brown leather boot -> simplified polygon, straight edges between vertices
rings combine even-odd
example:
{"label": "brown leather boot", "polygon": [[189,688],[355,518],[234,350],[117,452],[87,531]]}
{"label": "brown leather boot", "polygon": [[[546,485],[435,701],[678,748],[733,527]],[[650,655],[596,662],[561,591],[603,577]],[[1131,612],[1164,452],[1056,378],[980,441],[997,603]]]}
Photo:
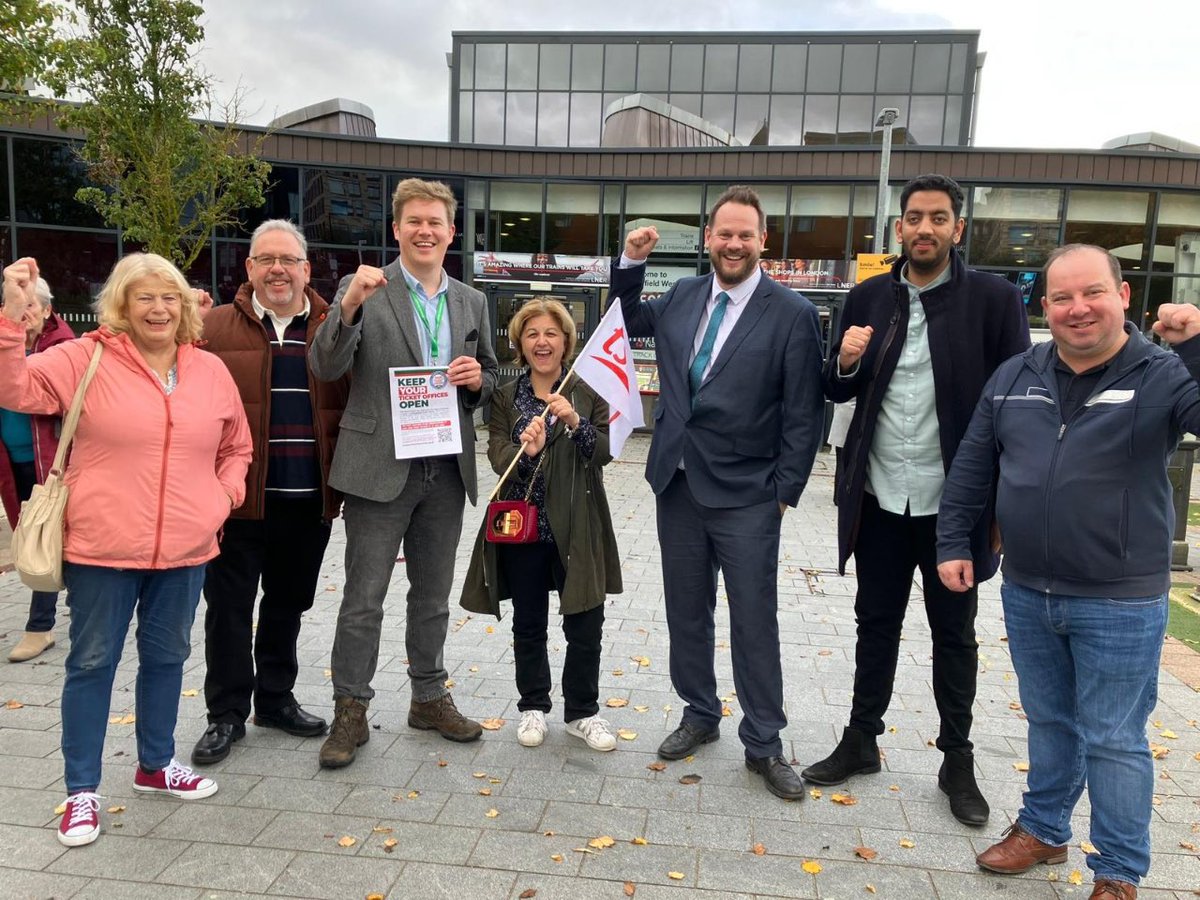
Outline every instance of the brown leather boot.
{"label": "brown leather boot", "polygon": [[1016,874],[1023,873],[1039,863],[1050,864],[1060,864],[1067,859],[1067,849],[1065,845],[1055,846],[1044,843],[1033,836],[1014,823],[1004,833],[1003,839],[978,855],[976,859],[979,866],[990,871],[1002,874]]}
{"label": "brown leather boot", "polygon": [[458,742],[469,742],[478,739],[483,732],[480,724],[466,718],[458,711],[450,694],[446,693],[435,699],[422,703],[413,700],[410,704],[408,723],[410,727],[425,730],[436,730],[446,739]]}
{"label": "brown leather boot", "polygon": [[322,768],[338,768],[347,766],[355,760],[357,748],[365,744],[369,739],[369,729],[366,717],[369,702],[343,696],[335,699],[334,719],[328,737],[321,747],[319,754],[319,763]]}
{"label": "brown leather boot", "polygon": [[1102,879],[1095,882],[1093,891],[1090,896],[1090,900],[1136,900],[1137,890],[1135,886],[1126,882],[1107,879]]}

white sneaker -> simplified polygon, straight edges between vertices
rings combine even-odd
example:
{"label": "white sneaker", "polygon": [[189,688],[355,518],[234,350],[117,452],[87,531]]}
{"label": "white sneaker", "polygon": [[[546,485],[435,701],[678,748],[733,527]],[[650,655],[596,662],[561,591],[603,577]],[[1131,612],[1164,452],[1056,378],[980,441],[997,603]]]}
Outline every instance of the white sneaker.
{"label": "white sneaker", "polygon": [[539,747],[543,742],[548,730],[544,712],[536,709],[523,712],[517,727],[518,740],[521,745],[527,747]]}
{"label": "white sneaker", "polygon": [[567,732],[585,741],[590,748],[603,752],[614,750],[617,744],[617,739],[606,720],[598,716],[592,716],[575,720],[567,723],[566,728]]}

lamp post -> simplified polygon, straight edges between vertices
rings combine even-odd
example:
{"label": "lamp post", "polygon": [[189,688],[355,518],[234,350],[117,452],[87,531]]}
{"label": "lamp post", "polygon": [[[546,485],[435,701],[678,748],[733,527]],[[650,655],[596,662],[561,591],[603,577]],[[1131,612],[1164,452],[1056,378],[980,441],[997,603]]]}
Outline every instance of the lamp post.
{"label": "lamp post", "polygon": [[888,107],[880,110],[874,126],[883,128],[874,236],[874,253],[883,253],[885,248],[886,228],[888,223],[890,194],[888,188],[893,126],[900,114],[899,109]]}

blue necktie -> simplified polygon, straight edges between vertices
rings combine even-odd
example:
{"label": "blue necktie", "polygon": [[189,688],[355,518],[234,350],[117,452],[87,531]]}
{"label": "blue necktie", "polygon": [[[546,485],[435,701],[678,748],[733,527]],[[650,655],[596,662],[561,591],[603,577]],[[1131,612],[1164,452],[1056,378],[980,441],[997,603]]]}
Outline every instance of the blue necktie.
{"label": "blue necktie", "polygon": [[699,349],[689,371],[690,390],[693,403],[698,392],[706,369],[712,356],[713,350],[718,332],[724,318],[729,298],[728,293],[720,292],[718,296]]}

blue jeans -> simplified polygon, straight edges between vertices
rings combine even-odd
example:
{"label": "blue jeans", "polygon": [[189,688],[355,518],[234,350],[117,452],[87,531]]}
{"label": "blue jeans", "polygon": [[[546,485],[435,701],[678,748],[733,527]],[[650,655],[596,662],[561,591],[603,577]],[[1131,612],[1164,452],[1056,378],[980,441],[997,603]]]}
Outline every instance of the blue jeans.
{"label": "blue jeans", "polygon": [[131,619],[136,608],[138,664],[135,694],[135,731],[139,764],[152,771],[165,767],[174,756],[174,737],[182,680],[182,668],[191,651],[190,634],[204,579],[205,565],[159,570],[142,570],[64,563],[64,575],[71,612],[70,641],[62,699],[62,744],[67,792],[94,791],[100,784],[102,755],[114,679]]}
{"label": "blue jeans", "polygon": [[1138,598],[1085,598],[1033,591],[1005,579],[1001,589],[1009,646],[1028,723],[1029,772],[1018,824],[1045,844],[1062,845],[1071,841],[1070,817],[1086,783],[1091,804],[1090,839],[1100,853],[1086,857],[1096,879],[1107,878],[1137,885],[1149,868],[1154,769],[1146,735],[1146,722],[1156,702],[1159,661],[1168,616],[1167,595]]}

